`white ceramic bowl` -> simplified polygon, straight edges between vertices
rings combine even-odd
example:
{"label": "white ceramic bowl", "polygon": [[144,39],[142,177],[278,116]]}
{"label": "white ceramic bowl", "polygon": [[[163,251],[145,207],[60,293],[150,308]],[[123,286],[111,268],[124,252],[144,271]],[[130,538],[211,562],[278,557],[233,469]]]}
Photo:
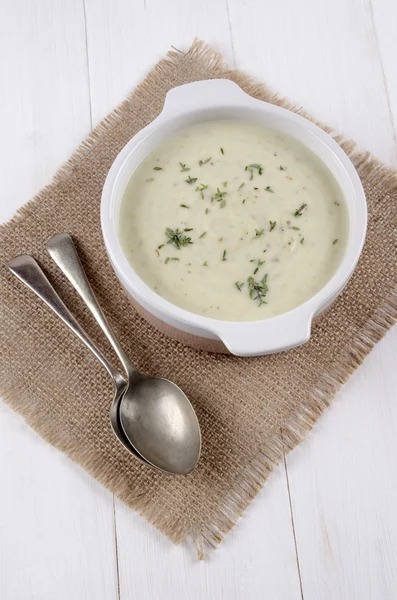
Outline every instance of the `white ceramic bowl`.
{"label": "white ceramic bowl", "polygon": [[[342,290],[351,276],[359,258],[365,238],[367,218],[365,195],[358,175],[350,160],[336,142],[321,129],[299,115],[279,107],[254,99],[241,90],[236,84],[228,80],[209,80],[184,85],[173,89],[167,94],[163,110],[155,120],[136,135],[122,150],[111,167],[103,189],[101,208],[101,221],[105,245],[115,272],[137,309],[159,328],[179,339],[199,348],[230,352],[240,356],[257,356],[289,349],[304,343],[310,338],[312,319],[330,305]],[[199,122],[218,119],[234,119],[250,121],[278,130],[297,139],[315,153],[334,175],[343,193],[349,214],[349,238],[343,259],[337,271],[321,290],[297,308],[278,316],[257,321],[235,322],[212,319],[189,312],[167,301],[147,286],[134,271],[124,254],[118,236],[119,209],[124,189],[134,170],[142,160],[173,132]]]}

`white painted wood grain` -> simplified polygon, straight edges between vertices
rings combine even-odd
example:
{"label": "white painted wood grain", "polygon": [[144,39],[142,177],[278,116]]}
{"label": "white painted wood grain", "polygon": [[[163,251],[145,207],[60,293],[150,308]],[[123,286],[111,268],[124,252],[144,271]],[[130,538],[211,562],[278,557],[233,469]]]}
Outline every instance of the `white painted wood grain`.
{"label": "white painted wood grain", "polygon": [[291,526],[290,510],[284,468],[272,474],[265,488],[234,530],[225,539],[220,549],[209,554],[205,561],[197,562],[195,549],[187,543],[175,548],[158,532],[123,505],[119,505],[117,511],[117,529],[120,575],[120,599],[125,600],[133,599],[137,584],[137,572],[140,580],[139,588],[141,600],[259,600],[263,598],[274,600],[297,600],[301,598],[296,558]]}
{"label": "white painted wood grain", "polygon": [[0,600],[61,600],[82,599],[117,600],[117,577],[112,495],[64,455],[47,444],[29,429],[27,425],[4,404],[0,405]]}
{"label": "white painted wood grain", "polygon": [[[3,119],[0,152],[0,218],[5,219],[44,184],[90,129],[92,115],[94,125],[128,93],[171,44],[185,49],[196,34],[221,49],[229,63],[253,72],[281,93],[288,95],[390,164],[396,164],[395,132],[397,93],[395,25],[397,10],[394,0],[273,1],[237,0],[189,2],[182,0],[87,0],[21,1],[3,0],[0,4],[0,99]],[[397,492],[395,424],[396,414],[397,332],[391,332],[349,382],[307,441],[288,457],[288,469],[304,600],[389,600],[396,598],[397,537],[395,511]],[[0,600],[107,599],[118,598],[112,497],[90,477],[30,431],[7,407],[0,407]],[[298,599],[300,594],[285,474],[281,467],[221,547],[206,563],[195,563],[193,548],[173,546],[141,518],[119,503],[115,504],[121,599],[216,600]]]}
{"label": "white painted wood grain", "polygon": [[[45,600],[96,599],[111,600],[117,598],[117,579],[112,495],[64,456],[46,444],[10,409],[0,404],[0,600]],[[1,117],[0,172],[0,220],[4,221],[46,183],[61,164],[90,130],[89,101],[86,64],[84,18],[81,2],[76,0],[65,3],[60,0],[43,2],[3,0],[0,4],[0,95]]]}
{"label": "white painted wood grain", "polygon": [[229,62],[234,62],[228,23],[227,7],[225,1],[202,0],[195,2],[183,0],[162,1],[158,0],[85,0],[87,20],[87,32],[93,120],[94,125],[116,106],[145,76],[150,69],[173,46],[186,50],[196,36],[210,42],[221,51]]}
{"label": "white painted wood grain", "polygon": [[287,458],[298,549],[305,600],[395,600],[397,591],[397,520],[394,513],[397,502],[397,476],[395,467],[397,456],[396,426],[397,422],[397,330],[392,330],[344,387],[330,409],[317,424],[309,439]]}
{"label": "white painted wood grain", "polygon": [[1,124],[0,165],[1,214],[2,219],[10,218],[15,210],[46,184],[59,166],[66,160],[79,143],[90,132],[89,100],[85,45],[84,17],[81,0],[73,0],[66,3],[61,0],[20,1],[2,0],[0,4],[0,90]]}
{"label": "white painted wood grain", "polygon": [[396,67],[397,45],[397,39],[395,23],[396,20],[391,2],[383,0],[370,0],[370,6],[372,13],[372,17],[376,33],[376,42],[379,55],[383,70],[385,88],[388,92],[389,108],[391,114],[394,132],[395,146],[394,161],[394,165],[397,166],[397,84]]}
{"label": "white painted wood grain", "polygon": [[[289,97],[318,117],[355,140],[364,148],[369,148],[378,156],[391,164],[395,156],[395,140],[391,129],[387,97],[383,82],[382,69],[373,28],[369,0],[307,0],[300,2],[285,0],[258,2],[254,0],[228,0],[234,48],[237,66],[251,71],[265,81],[276,91]],[[391,22],[396,18],[396,7],[393,0],[379,0],[385,6]]]}

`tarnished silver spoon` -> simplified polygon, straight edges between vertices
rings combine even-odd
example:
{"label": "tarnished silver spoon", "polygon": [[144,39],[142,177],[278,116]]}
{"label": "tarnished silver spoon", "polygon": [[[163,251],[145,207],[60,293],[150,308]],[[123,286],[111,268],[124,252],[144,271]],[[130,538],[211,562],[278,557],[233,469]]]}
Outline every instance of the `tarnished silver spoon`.
{"label": "tarnished silver spoon", "polygon": [[121,424],[127,438],[138,453],[150,464],[164,471],[175,474],[186,474],[193,470],[197,464],[201,449],[201,434],[196,414],[189,400],[179,387],[167,379],[143,376],[131,363],[111,329],[102,311],[86,276],[72,239],[68,233],[61,233],[50,238],[47,243],[47,248],[51,256],[79,294],[93,315],[115,351],[127,374],[128,386],[120,400],[119,415]]}

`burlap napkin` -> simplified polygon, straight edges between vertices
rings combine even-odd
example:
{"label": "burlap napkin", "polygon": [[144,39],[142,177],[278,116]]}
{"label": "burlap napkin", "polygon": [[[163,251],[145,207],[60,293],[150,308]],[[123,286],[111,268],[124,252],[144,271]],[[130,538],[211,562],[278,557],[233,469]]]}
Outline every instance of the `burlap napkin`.
{"label": "burlap napkin", "polygon": [[[271,93],[264,85],[235,70],[229,70],[213,50],[196,42],[187,54],[171,51],[122,104],[97,127],[56,175],[53,182],[21,210],[13,220],[0,228],[0,318],[1,352],[0,388],[10,406],[20,413],[37,432],[79,464],[175,542],[191,535],[201,553],[205,543],[218,544],[260,489],[269,474],[287,452],[304,438],[339,388],[396,319],[397,307],[396,293],[397,273],[396,247],[397,175],[367,154],[355,150],[354,143],[335,137],[355,163],[365,188],[369,209],[369,230],[364,252],[349,286],[335,304],[315,324],[311,341],[301,348],[282,354],[260,358],[244,359],[195,351],[163,336],[137,315],[120,287],[106,257],[100,229],[99,208],[102,187],[110,165],[125,143],[160,112],[166,92],[175,86],[192,81],[211,78],[231,78],[254,97],[295,110],[291,103]],[[77,297],[49,258],[44,247],[49,235],[68,230],[76,241],[89,277],[110,321],[132,361],[144,372],[173,379],[184,389],[195,405],[203,433],[202,459],[197,470],[186,478],[168,477],[139,464],[124,451],[110,429],[108,413],[112,397],[112,385],[106,373],[85,348],[32,293],[7,272],[6,262],[17,253],[30,253],[37,258],[66,302],[109,356],[113,355]]]}

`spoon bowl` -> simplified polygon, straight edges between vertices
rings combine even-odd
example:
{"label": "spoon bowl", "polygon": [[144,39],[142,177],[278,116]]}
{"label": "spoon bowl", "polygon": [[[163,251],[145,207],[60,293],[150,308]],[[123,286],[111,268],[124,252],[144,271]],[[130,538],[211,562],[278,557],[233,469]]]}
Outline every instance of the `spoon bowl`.
{"label": "spoon bowl", "polygon": [[125,435],[148,463],[173,474],[187,474],[195,468],[200,454],[201,444],[200,430],[196,414],[191,404],[186,396],[178,386],[166,379],[138,376],[122,396],[120,404],[120,421]]}

